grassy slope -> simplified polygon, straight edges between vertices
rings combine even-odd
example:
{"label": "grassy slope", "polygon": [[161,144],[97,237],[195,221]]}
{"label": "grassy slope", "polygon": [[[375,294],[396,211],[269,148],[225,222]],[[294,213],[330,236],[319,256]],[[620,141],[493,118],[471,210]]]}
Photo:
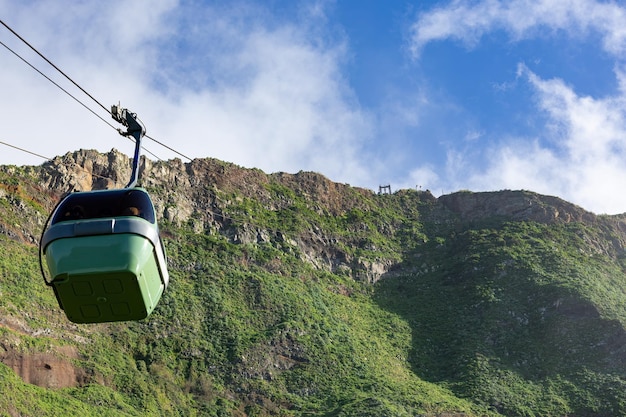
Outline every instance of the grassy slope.
{"label": "grassy slope", "polygon": [[80,415],[138,415],[147,411],[157,415],[247,415],[394,416],[464,412],[468,415],[626,415],[622,342],[626,322],[623,272],[617,260],[589,249],[588,241],[602,238],[598,231],[581,225],[547,226],[528,223],[501,223],[458,230],[445,219],[421,216],[433,207],[413,192],[358,200],[358,206],[338,218],[309,209],[306,200],[275,184],[270,191],[287,195],[292,204],[279,215],[243,198],[233,211],[243,223],[242,213],[257,225],[275,228],[292,237],[315,224],[337,240],[336,246],[352,257],[372,260],[381,257],[402,262],[389,277],[372,286],[344,276],[317,271],[301,261],[297,250],[281,241],[236,246],[220,236],[196,234],[189,229],[163,224],[170,261],[171,286],[152,316],[143,322],[85,326],[70,325],[56,308],[53,294],[40,280],[35,249],[0,236],[0,316],[21,319],[22,331],[1,329],[0,342],[13,345],[25,353],[54,351],[60,345],[74,345],[80,354],[75,363],[92,383],[80,388],[48,390],[25,384],[0,364],[0,410],[9,414],[55,415],[59,410]]}
{"label": "grassy slope", "polygon": [[[52,328],[52,337],[19,335],[24,352],[44,352],[63,344],[75,344],[82,356],[76,363],[98,382],[78,389],[47,390],[21,383],[19,378],[3,379],[8,395],[0,399],[0,409],[27,414],[41,409],[40,415],[54,415],[59,409],[84,415],[101,414],[104,407],[110,415],[133,415],[145,411],[165,415],[343,415],[410,415],[422,412],[442,410],[471,411],[478,408],[457,398],[448,390],[423,381],[411,372],[406,362],[411,344],[409,326],[395,315],[382,310],[371,301],[371,288],[348,279],[312,271],[272,248],[242,247],[226,243],[221,239],[195,235],[183,235],[169,241],[172,282],[167,294],[149,320],[143,322],[90,326],[68,326],[54,306],[53,296],[39,279],[34,250],[4,239],[0,243],[15,262],[4,262],[2,268],[3,315],[21,316],[20,311],[28,312],[24,318],[28,329]],[[261,259],[270,259],[276,273],[270,274],[256,264]],[[3,329],[2,338],[12,340],[16,333]],[[67,342],[67,335],[79,336],[83,342]],[[13,278],[18,272],[26,287]],[[6,375],[13,373],[0,365]]]}
{"label": "grassy slope", "polygon": [[449,387],[460,396],[494,408],[506,415],[624,415],[626,411],[625,370],[624,364],[626,282],[623,271],[617,261],[599,253],[593,253],[585,238],[597,237],[597,231],[578,224],[548,226],[529,223],[504,224],[496,228],[470,229],[433,244],[431,249],[405,262],[419,268],[419,273],[381,282],[377,287],[377,298],[381,306],[398,314],[411,323],[413,338],[410,360],[415,373],[426,379]]}

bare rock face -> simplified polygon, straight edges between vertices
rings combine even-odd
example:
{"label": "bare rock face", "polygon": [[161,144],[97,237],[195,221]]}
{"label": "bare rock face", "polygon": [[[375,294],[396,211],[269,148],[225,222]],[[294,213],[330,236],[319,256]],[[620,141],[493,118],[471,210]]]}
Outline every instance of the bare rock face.
{"label": "bare rock face", "polygon": [[[356,242],[337,242],[323,230],[308,229],[295,236],[279,237],[276,230],[267,230],[256,225],[246,223],[249,215],[242,207],[248,200],[264,210],[277,211],[294,208],[295,199],[306,201],[307,209],[324,216],[341,216],[354,209],[368,210],[366,201],[372,202],[373,191],[331,181],[319,173],[309,172],[267,174],[257,169],[249,169],[211,158],[197,159],[185,164],[179,159],[155,162],[142,157],[139,168],[139,185],[150,190],[157,217],[177,226],[188,226],[196,233],[220,234],[236,244],[259,244],[282,240],[293,246],[305,261],[317,268],[349,275],[364,282],[375,282],[383,275],[393,268],[393,262],[385,259],[354,259],[339,248]],[[49,210],[65,194],[70,192],[124,187],[129,181],[132,169],[131,158],[114,149],[105,155],[93,150],[80,150],[57,157],[41,166],[33,176],[37,178],[36,189],[19,191],[0,189],[0,193],[12,204],[22,206],[27,218],[35,220],[21,229],[9,224],[0,224],[0,233],[35,244],[45,218],[22,200],[29,192],[41,199],[36,202]],[[494,192],[459,192],[435,198],[429,193],[422,193],[421,199],[429,198],[428,203],[440,217],[439,221],[451,223],[501,219],[511,221],[534,221],[542,223],[597,222],[597,216],[563,200],[526,191],[505,191]],[[626,221],[612,218],[612,227],[622,231],[618,236],[626,236]],[[626,243],[626,239],[617,238],[616,245],[622,248]],[[243,220],[234,221],[233,207]],[[391,229],[377,232],[387,234],[394,233]]]}
{"label": "bare rock face", "polygon": [[555,197],[542,195],[525,191],[515,191],[506,190],[495,192],[481,192],[477,193],[467,192],[459,192],[439,197],[438,201],[465,221],[477,221],[495,217],[501,217],[513,221],[534,221],[548,224],[558,222],[568,223],[575,221],[593,222],[597,216],[575,205]]}
{"label": "bare rock face", "polygon": [[0,362],[10,368],[27,383],[47,388],[61,388],[82,386],[90,381],[84,370],[73,363],[79,356],[75,347],[70,345],[61,345],[51,344],[42,350],[24,347],[18,334],[24,334],[35,337],[42,334],[47,334],[49,330],[31,330],[21,319],[11,316],[5,316],[0,319],[0,325],[9,329],[16,333],[6,333],[0,340]]}
{"label": "bare rock face", "polygon": [[356,187],[331,181],[318,173],[302,171],[296,174],[278,173],[271,175],[276,179],[284,186],[294,190],[298,194],[304,197],[334,215],[338,215],[355,207],[355,196],[371,196],[372,191],[365,189]]}
{"label": "bare rock face", "polygon": [[[334,182],[317,173],[309,172],[267,174],[258,169],[250,169],[210,158],[196,159],[185,164],[179,159],[155,162],[142,156],[139,168],[139,185],[150,190],[157,217],[177,226],[188,226],[196,233],[220,234],[236,244],[259,244],[277,241],[286,242],[301,254],[302,258],[317,268],[349,275],[356,279],[368,282],[375,282],[393,267],[393,262],[385,259],[353,259],[340,248],[358,242],[338,242],[324,230],[312,228],[302,231],[296,236],[278,236],[280,231],[268,230],[248,222],[250,213],[245,212],[245,201],[251,201],[260,209],[276,212],[294,208],[297,201],[306,201],[307,209],[322,216],[342,216],[355,209],[367,212],[372,201],[373,191]],[[35,245],[45,220],[45,214],[37,210],[37,204],[50,211],[63,195],[70,192],[124,187],[129,181],[132,169],[131,158],[114,149],[105,154],[92,150],[80,150],[57,157],[39,167],[32,168],[29,174],[35,183],[29,188],[0,188],[0,196],[23,213],[24,222],[0,224],[0,234]],[[422,193],[420,198],[432,207],[438,222],[453,224],[497,219],[509,221],[533,221],[547,224],[576,222],[598,223],[598,216],[563,200],[526,191],[504,191],[494,192],[459,192],[435,198],[429,193]],[[609,228],[620,231],[615,235],[612,245],[621,249],[626,246],[626,218],[614,217],[601,219]],[[392,229],[377,232],[389,235]],[[402,199],[402,190],[396,194]],[[29,204],[28,198],[32,199],[34,204]]]}
{"label": "bare rock face", "polygon": [[94,150],[80,150],[57,157],[50,161],[43,164],[42,186],[65,193],[76,191],[86,191],[99,189],[120,188],[128,183],[132,170],[131,158],[114,149],[107,154],[102,154]]}
{"label": "bare rock face", "polygon": [[0,361],[7,366],[11,368],[22,378],[24,382],[46,388],[59,388],[74,387],[82,385],[85,380],[84,372],[81,369],[74,366],[71,361],[77,357],[76,352],[68,346],[57,351],[48,353],[22,353],[9,346],[0,345]]}

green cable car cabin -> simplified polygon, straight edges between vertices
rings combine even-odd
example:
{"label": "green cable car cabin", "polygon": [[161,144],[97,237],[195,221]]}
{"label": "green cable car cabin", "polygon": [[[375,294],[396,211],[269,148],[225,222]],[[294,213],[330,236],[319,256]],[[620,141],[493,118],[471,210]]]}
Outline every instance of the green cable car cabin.
{"label": "green cable car cabin", "polygon": [[145,129],[138,121],[134,113],[115,105],[110,108],[113,118],[127,127],[127,132],[117,131],[124,136],[132,136],[135,140],[135,150],[130,183],[123,189],[102,190],[72,193],[65,197],[51,213],[41,238],[39,255],[42,274],[47,285],[52,287],[59,304],[70,321],[77,323],[93,323],[142,320],[154,310],[169,282],[165,251],[159,235],[154,206],[146,190],[135,186],[137,182],[141,139],[145,134]]}
{"label": "green cable car cabin", "polygon": [[146,191],[140,188],[121,189],[73,193],[63,199],[51,216],[50,226],[44,232],[41,243],[41,253],[49,272],[48,285],[52,286],[60,306],[65,312],[69,320],[76,323],[92,323],[137,320],[146,318],[155,308],[169,281],[164,248],[160,239],[153,205]]}

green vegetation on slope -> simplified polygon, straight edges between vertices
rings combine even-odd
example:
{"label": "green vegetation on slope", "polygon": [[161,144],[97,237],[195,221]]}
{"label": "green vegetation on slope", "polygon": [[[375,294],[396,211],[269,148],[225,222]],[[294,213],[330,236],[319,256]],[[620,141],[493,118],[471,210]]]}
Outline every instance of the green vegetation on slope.
{"label": "green vegetation on slope", "polygon": [[[471,412],[480,409],[454,396],[449,390],[421,380],[412,373],[406,363],[411,343],[408,325],[396,315],[382,310],[371,301],[371,287],[346,278],[316,271],[271,246],[235,245],[220,237],[202,236],[181,232],[168,242],[172,282],[165,297],[149,319],[142,322],[56,328],[51,336],[34,338],[23,335],[22,340],[39,339],[48,345],[28,348],[23,352],[42,352],[62,343],[58,338],[66,332],[80,335],[81,342],[73,343],[81,354],[76,363],[92,380],[86,387],[48,391],[52,395],[30,396],[32,390],[45,390],[14,382],[20,401],[11,400],[12,409],[25,413],[37,409],[80,410],[81,415],[95,414],[104,407],[113,415],[133,415],[144,411],[156,415],[405,415],[448,410]],[[30,328],[37,329],[46,321],[63,323],[62,313],[48,310],[54,302],[52,294],[39,279],[36,264],[32,261],[33,249],[23,256],[22,275],[38,283],[30,287],[34,298],[20,300],[20,308],[34,318],[29,323]],[[18,294],[16,281],[3,280],[3,293]],[[3,245],[19,250],[21,246],[6,240]],[[42,315],[40,298],[46,306],[47,315]],[[2,315],[17,315],[3,307]],[[7,265],[5,275],[12,275],[12,269]]]}
{"label": "green vegetation on slope", "polygon": [[[62,414],[128,416],[138,415],[233,416],[490,416],[597,416],[626,414],[626,334],[626,287],[622,255],[609,243],[616,238],[608,228],[580,223],[539,224],[530,221],[508,222],[501,217],[466,224],[423,192],[404,191],[382,196],[346,191],[341,202],[323,204],[273,178],[263,185],[265,202],[235,191],[207,190],[222,204],[223,223],[211,230],[199,232],[193,223],[160,222],[169,258],[171,284],[151,317],[141,322],[78,326],[68,322],[40,277],[36,247],[20,241],[20,233],[0,235],[0,354],[5,364],[40,358],[73,368],[77,386],[44,389],[22,381],[9,367],[0,364],[0,415],[55,415]],[[48,202],[22,203],[34,187],[30,173],[27,180],[0,176],[7,194],[0,199],[0,225],[19,222],[18,207],[28,207],[43,217]],[[376,284],[357,279],[361,263],[367,262],[392,262],[394,266]],[[316,267],[303,252],[307,245],[321,245],[326,261],[346,264],[351,270]],[[252,230],[265,238],[241,243],[232,237]],[[154,193],[167,202],[167,188],[154,186]]]}
{"label": "green vegetation on slope", "polygon": [[434,243],[404,262],[418,273],[380,282],[376,297],[382,307],[398,314],[411,323],[413,336],[410,360],[415,373],[427,380],[447,386],[460,397],[465,397],[510,416],[621,415],[626,413],[625,369],[624,364],[626,281],[618,262],[600,253],[595,253],[585,240],[598,237],[596,232],[581,224],[553,225],[549,226],[526,222],[504,223],[500,228],[471,229],[452,235],[443,243]]}

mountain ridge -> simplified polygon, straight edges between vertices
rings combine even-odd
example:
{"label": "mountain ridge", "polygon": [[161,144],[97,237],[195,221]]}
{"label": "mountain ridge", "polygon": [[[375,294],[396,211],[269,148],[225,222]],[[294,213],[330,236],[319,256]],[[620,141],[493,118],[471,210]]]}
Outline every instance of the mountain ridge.
{"label": "mountain ridge", "polygon": [[[139,183],[152,195],[170,261],[172,283],[154,314],[144,322],[80,327],[67,322],[39,276],[34,258],[42,227],[58,199],[68,192],[123,186],[131,173],[129,157],[114,150],[106,154],[84,149],[60,156],[37,167],[0,166],[0,293],[0,361],[22,379],[23,386],[13,382],[13,397],[38,386],[55,404],[90,413],[104,403],[114,415],[134,415],[143,409],[157,415],[195,414],[200,415],[428,415],[592,416],[625,414],[626,356],[626,279],[626,227],[624,216],[596,215],[559,198],[526,191],[461,192],[435,197],[428,191],[404,190],[383,194],[330,181],[321,174],[309,172],[268,174],[211,158],[182,161],[155,162],[142,158]],[[28,414],[43,403],[21,399],[7,414]]]}

